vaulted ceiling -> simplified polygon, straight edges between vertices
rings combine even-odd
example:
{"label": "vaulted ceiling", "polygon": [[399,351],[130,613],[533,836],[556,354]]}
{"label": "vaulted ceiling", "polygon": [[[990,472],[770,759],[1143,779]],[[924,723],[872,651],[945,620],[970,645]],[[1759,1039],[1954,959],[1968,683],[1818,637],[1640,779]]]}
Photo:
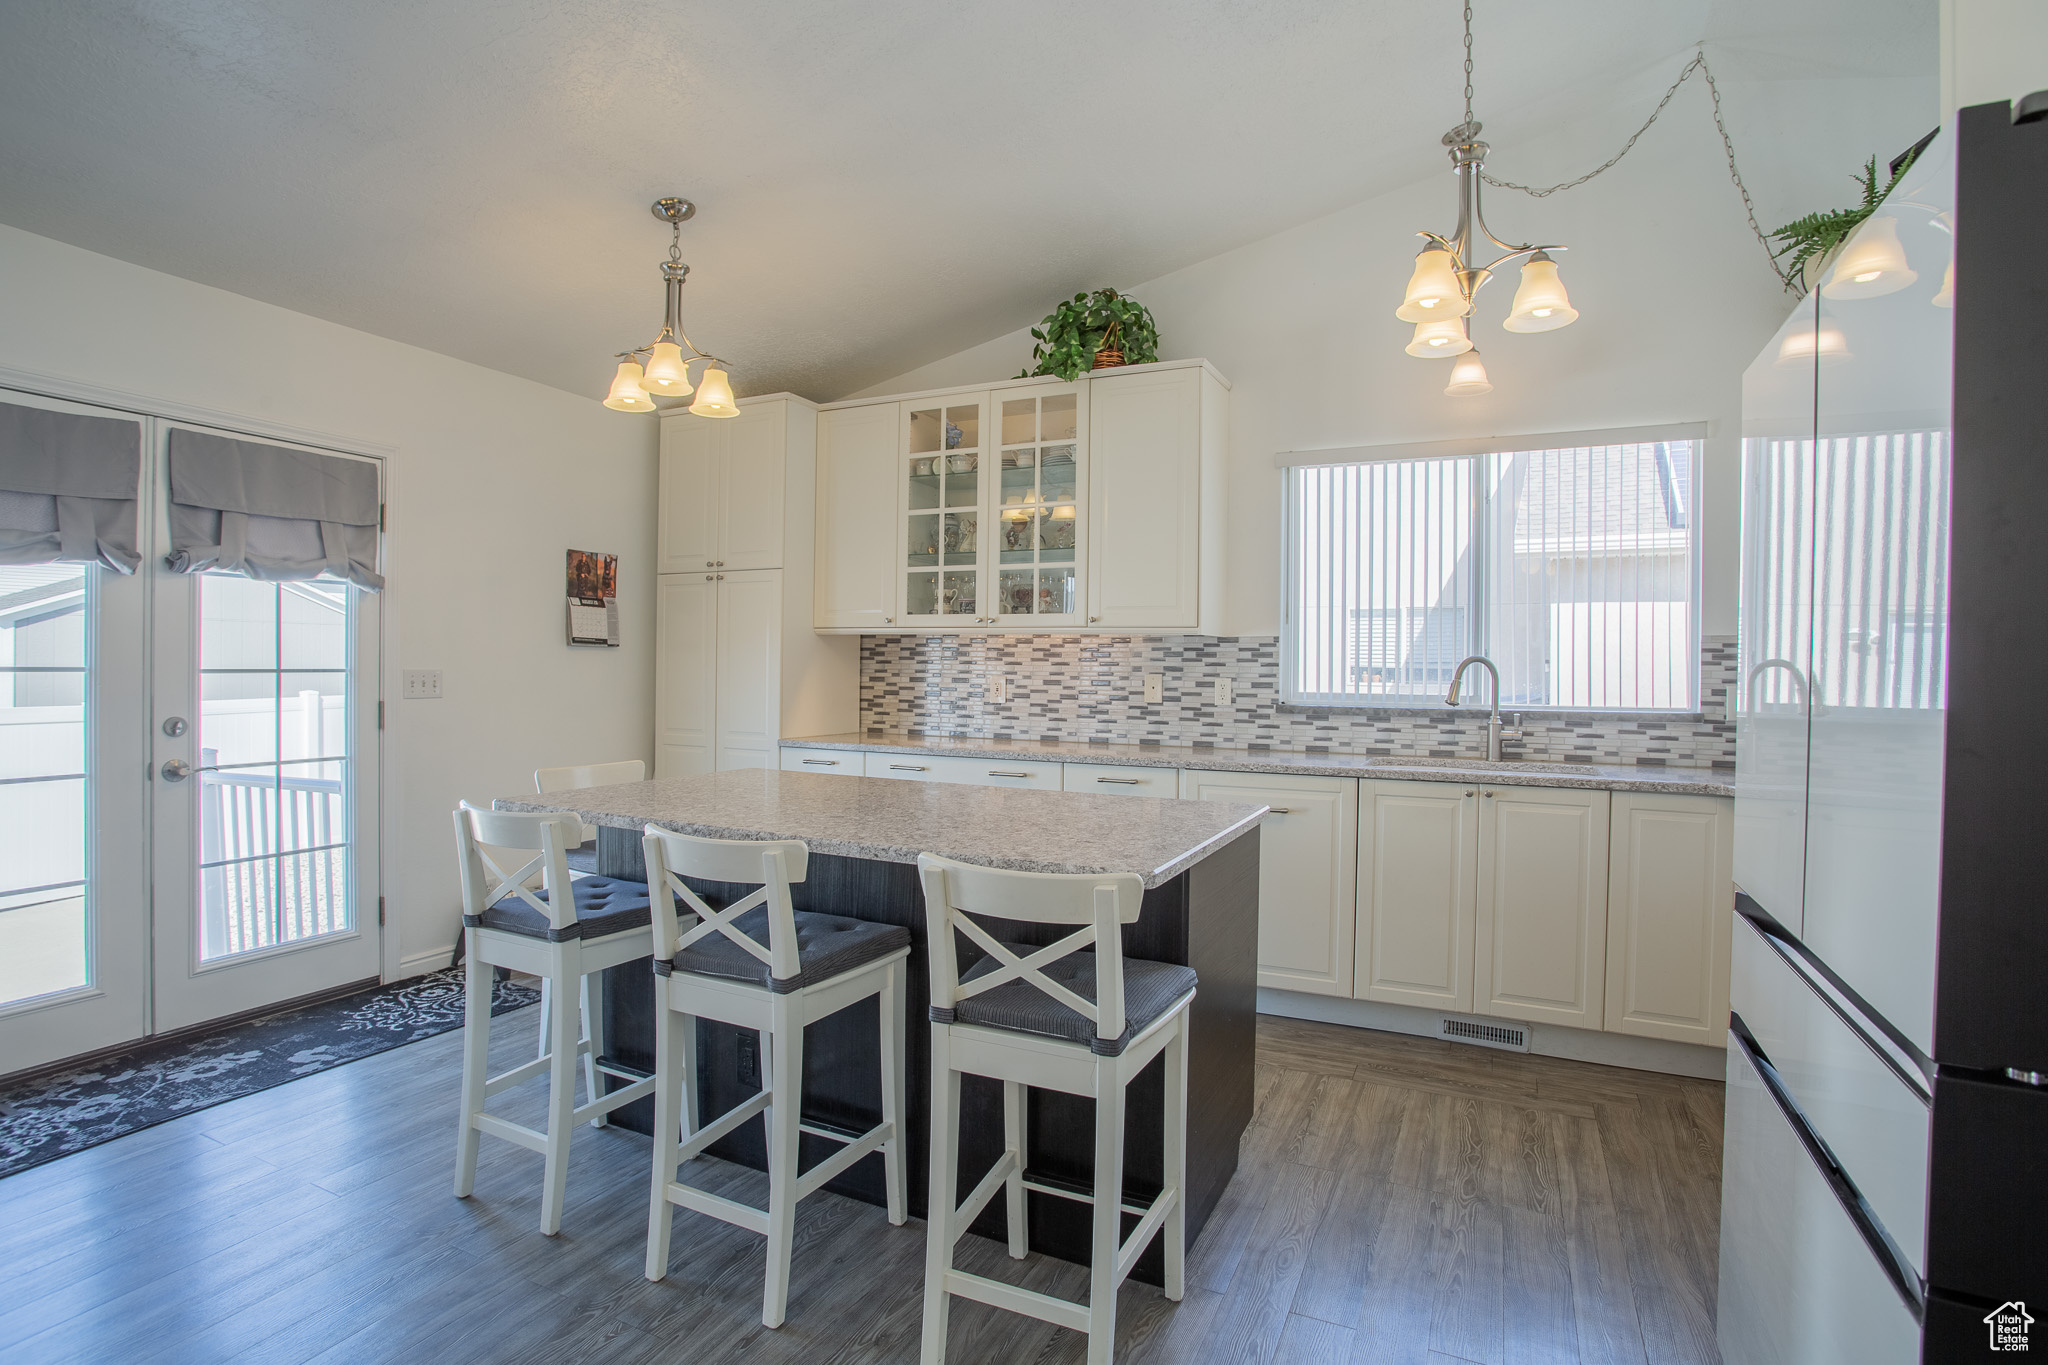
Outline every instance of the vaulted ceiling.
{"label": "vaulted ceiling", "polygon": [[[573,391],[601,393],[614,351],[647,340],[658,325],[667,230],[647,210],[660,194],[684,194],[700,206],[684,233],[686,323],[699,343],[731,359],[741,393],[787,389],[826,399],[1025,324],[1077,287],[1138,282],[1440,170],[1437,135],[1461,117],[1459,7],[1444,0],[1039,0],[878,0],[705,4],[660,0],[69,0],[0,6],[0,221],[106,254]],[[1932,67],[1933,0],[1479,0],[1477,54],[1481,116],[1528,129],[1569,118],[1619,78],[1669,63],[1702,37],[1763,78],[1924,72]]]}

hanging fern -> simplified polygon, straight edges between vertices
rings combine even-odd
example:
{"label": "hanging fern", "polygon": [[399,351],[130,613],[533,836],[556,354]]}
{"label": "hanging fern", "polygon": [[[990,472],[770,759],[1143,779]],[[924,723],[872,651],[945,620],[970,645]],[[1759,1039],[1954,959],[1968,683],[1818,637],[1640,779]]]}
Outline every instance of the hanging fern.
{"label": "hanging fern", "polygon": [[1875,155],[1868,160],[1861,174],[1850,178],[1859,185],[1861,202],[1858,207],[1809,214],[1792,221],[1769,234],[1770,238],[1783,243],[1772,254],[1786,260],[1785,271],[1791,280],[1803,280],[1802,272],[1807,263],[1832,251],[1848,238],[1875,210],[1917,160],[1917,150],[1902,161],[1887,183],[1879,188]]}

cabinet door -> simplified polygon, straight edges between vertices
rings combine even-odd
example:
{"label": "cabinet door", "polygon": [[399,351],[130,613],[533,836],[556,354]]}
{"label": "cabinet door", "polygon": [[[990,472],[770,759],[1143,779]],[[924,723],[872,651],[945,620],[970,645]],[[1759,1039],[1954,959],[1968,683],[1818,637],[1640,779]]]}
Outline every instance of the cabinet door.
{"label": "cabinet door", "polygon": [[1713,1046],[1724,1046],[1729,1008],[1729,968],[1733,899],[1731,876],[1732,808],[1725,798],[1618,792],[1612,799],[1612,830],[1609,872],[1610,902],[1606,974],[1606,1028],[1613,1031]]}
{"label": "cabinet door", "polygon": [[778,569],[720,574],[717,612],[715,760],[717,769],[778,768],[781,622],[781,573]]}
{"label": "cabinet door", "polygon": [[714,660],[717,642],[717,584],[712,574],[698,573],[660,576],[657,587],[656,732],[655,778],[676,778],[712,771],[716,686]]}
{"label": "cabinet door", "polygon": [[1091,379],[1089,389],[1088,615],[1090,624],[1113,628],[1193,629],[1198,623],[1200,500],[1201,370],[1185,369]]}
{"label": "cabinet door", "polygon": [[1609,794],[1603,791],[1486,786],[1480,798],[1474,1008],[1484,1014],[1597,1029],[1603,1019],[1608,900],[1607,865]]}
{"label": "cabinet door", "polygon": [[1437,783],[1371,781],[1363,783],[1362,799],[1367,802],[1360,836],[1358,997],[1463,1012],[1472,1009],[1474,907],[1478,834],[1477,789]]}
{"label": "cabinet door", "polygon": [[854,628],[877,629],[895,624],[897,592],[896,583],[899,414],[896,402],[829,411],[820,414],[815,529],[814,626],[821,629]]}
{"label": "cabinet door", "polygon": [[666,574],[700,573],[715,566],[719,556],[719,508],[722,496],[723,422],[684,416],[661,419],[658,536],[658,573]]}
{"label": "cabinet door", "polygon": [[718,503],[719,553],[714,557],[728,570],[754,570],[780,567],[784,562],[785,486],[788,416],[786,400],[742,407],[738,417],[717,422],[723,442],[722,487]]}
{"label": "cabinet door", "polygon": [[1358,783],[1355,779],[1230,774],[1186,770],[1181,781],[1183,798],[1271,806],[1273,811],[1261,822],[1258,979],[1261,986],[1337,996],[1351,995],[1356,894]]}
{"label": "cabinet door", "polygon": [[1085,525],[1080,500],[1088,484],[1083,434],[1087,419],[1086,385],[1039,386],[991,395],[997,437],[995,448],[996,477],[986,481],[987,515],[995,533],[994,594],[986,613],[1009,626],[1068,626],[1082,624],[1084,605],[1078,571],[1085,558]]}
{"label": "cabinet door", "polygon": [[900,405],[900,512],[896,518],[901,556],[899,619],[902,624],[940,627],[982,625],[993,619],[987,600],[991,586],[984,571],[990,557],[984,494],[991,469],[987,394],[965,394],[938,399],[906,401]]}
{"label": "cabinet door", "polygon": [[862,775],[865,754],[858,750],[832,750],[807,747],[783,747],[781,751],[781,768],[786,771],[810,772],[825,775]]}

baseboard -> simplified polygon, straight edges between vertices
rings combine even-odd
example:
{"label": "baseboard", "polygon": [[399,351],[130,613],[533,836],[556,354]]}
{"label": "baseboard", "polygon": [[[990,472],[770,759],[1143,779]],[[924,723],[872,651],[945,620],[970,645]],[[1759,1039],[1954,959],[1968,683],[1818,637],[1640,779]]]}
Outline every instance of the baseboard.
{"label": "baseboard", "polygon": [[453,959],[456,945],[452,944],[446,946],[402,957],[396,979],[403,980],[441,970],[449,966]]}
{"label": "baseboard", "polygon": [[[1719,1048],[1514,1020],[1529,1031],[1532,1053],[1604,1065],[1712,1080],[1724,1079],[1727,1054]],[[1434,1038],[1442,1012],[1404,1005],[1323,996],[1263,987],[1257,992],[1259,1013]]]}

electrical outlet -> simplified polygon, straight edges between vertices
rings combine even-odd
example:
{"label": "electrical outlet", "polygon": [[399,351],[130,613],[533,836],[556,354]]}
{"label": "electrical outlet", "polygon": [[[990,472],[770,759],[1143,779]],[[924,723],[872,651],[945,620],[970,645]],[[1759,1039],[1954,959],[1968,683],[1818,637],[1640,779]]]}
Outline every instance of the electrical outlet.
{"label": "electrical outlet", "polygon": [[1009,700],[1007,676],[1000,674],[995,674],[989,679],[988,688],[988,694],[990,702],[998,704],[1005,703]]}
{"label": "electrical outlet", "polygon": [[402,675],[402,697],[406,699],[438,699],[442,697],[442,674],[440,670],[403,670]]}
{"label": "electrical outlet", "polygon": [[1163,674],[1145,674],[1143,678],[1143,698],[1146,703],[1151,704],[1161,703],[1163,699]]}
{"label": "electrical outlet", "polygon": [[1228,706],[1232,704],[1234,695],[1232,679],[1226,677],[1221,677],[1214,680],[1213,689],[1213,696],[1214,704],[1218,706]]}
{"label": "electrical outlet", "polygon": [[758,1050],[758,1035],[750,1032],[742,1032],[737,1036],[738,1079],[741,1084],[758,1087],[760,1083],[760,1074]]}

